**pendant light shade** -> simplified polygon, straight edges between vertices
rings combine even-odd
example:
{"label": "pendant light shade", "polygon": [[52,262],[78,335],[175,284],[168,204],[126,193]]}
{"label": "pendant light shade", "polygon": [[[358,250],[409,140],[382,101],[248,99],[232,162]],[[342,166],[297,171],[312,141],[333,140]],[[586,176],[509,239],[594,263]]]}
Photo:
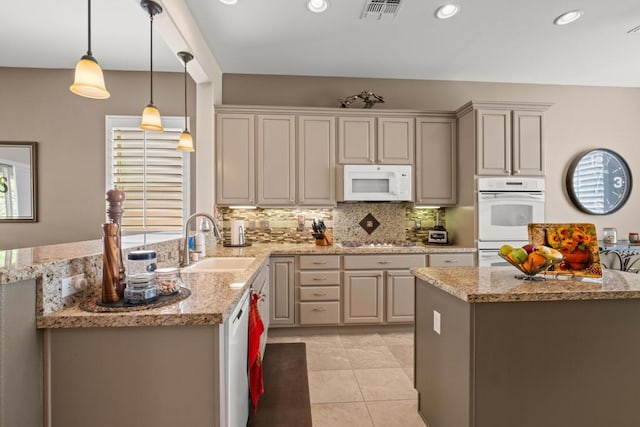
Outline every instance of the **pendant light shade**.
{"label": "pendant light shade", "polygon": [[93,56],[91,50],[91,0],[88,0],[88,49],[86,54],[79,61],[76,66],[75,71],[74,83],[70,87],[71,92],[80,96],[95,99],[106,99],[110,97],[110,93],[106,89],[102,70],[95,58]]}
{"label": "pendant light shade", "polygon": [[152,131],[163,131],[161,120],[160,113],[153,103],[153,17],[163,11],[162,7],[154,1],[148,0],[142,0],[140,4],[142,8],[148,12],[150,19],[150,71],[149,75],[150,79],[150,102],[144,109],[140,126],[141,129]]}
{"label": "pendant light shade", "polygon": [[179,150],[191,152],[195,151],[193,144],[193,140],[187,126],[187,63],[193,59],[193,55],[188,52],[182,51],[178,52],[178,56],[183,60],[184,64],[184,130],[180,136],[179,142],[177,148]]}

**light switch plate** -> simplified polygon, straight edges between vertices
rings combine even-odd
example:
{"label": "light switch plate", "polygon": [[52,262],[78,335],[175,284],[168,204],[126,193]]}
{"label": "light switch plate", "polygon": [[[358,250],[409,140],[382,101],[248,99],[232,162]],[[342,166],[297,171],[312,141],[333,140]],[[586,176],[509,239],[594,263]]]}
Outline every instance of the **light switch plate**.
{"label": "light switch plate", "polygon": [[440,335],[441,333],[441,315],[438,311],[434,310],[433,315],[433,328],[436,333]]}

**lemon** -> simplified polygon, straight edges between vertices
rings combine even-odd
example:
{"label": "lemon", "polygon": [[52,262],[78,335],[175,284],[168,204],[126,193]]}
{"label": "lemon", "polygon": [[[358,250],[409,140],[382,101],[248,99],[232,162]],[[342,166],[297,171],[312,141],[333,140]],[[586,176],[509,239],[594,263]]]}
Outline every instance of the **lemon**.
{"label": "lemon", "polygon": [[514,249],[511,245],[505,244],[506,245],[502,245],[499,251],[501,255],[506,256]]}

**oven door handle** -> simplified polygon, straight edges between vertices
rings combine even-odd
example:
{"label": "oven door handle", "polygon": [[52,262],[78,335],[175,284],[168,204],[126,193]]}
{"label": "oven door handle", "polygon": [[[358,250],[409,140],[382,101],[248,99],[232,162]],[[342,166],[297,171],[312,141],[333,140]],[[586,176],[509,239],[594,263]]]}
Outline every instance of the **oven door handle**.
{"label": "oven door handle", "polygon": [[498,199],[513,199],[515,198],[523,200],[544,200],[544,195],[540,193],[492,193],[484,192],[479,194],[479,200]]}

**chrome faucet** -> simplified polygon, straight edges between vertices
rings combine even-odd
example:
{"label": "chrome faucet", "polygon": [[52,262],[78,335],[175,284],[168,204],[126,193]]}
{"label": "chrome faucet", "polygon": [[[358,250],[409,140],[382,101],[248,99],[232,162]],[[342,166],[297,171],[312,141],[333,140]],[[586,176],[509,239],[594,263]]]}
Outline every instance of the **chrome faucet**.
{"label": "chrome faucet", "polygon": [[208,219],[212,223],[215,237],[219,240],[218,241],[222,240],[222,236],[216,222],[212,216],[207,213],[195,213],[189,216],[185,223],[184,230],[185,233],[183,247],[183,256],[181,266],[184,267],[190,264],[189,250],[189,246],[188,242],[189,238],[189,230],[194,219],[198,217],[204,217]]}

